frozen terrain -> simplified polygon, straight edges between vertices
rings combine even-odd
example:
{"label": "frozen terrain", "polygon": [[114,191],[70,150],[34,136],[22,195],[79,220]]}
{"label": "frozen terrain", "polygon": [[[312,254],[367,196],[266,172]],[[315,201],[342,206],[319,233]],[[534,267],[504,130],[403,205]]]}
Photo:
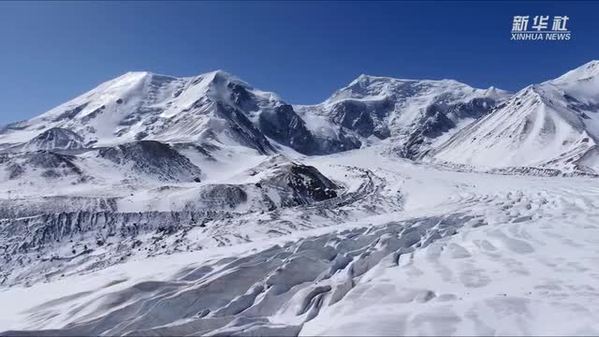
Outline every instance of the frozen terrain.
{"label": "frozen terrain", "polygon": [[[421,166],[396,158],[388,158],[371,149],[306,160],[323,172],[367,170],[384,188],[368,190],[363,197],[369,202],[356,201],[354,208],[369,207],[377,197],[387,199],[401,194],[402,208],[388,205],[385,213],[379,215],[365,209],[361,214],[321,227],[309,220],[319,218],[307,206],[293,210],[298,221],[277,225],[278,230],[288,230],[284,235],[267,231],[273,224],[259,221],[257,214],[251,219],[213,224],[196,233],[196,242],[206,242],[205,248],[195,252],[175,252],[155,257],[135,256],[126,262],[88,273],[74,273],[26,286],[21,285],[0,290],[1,311],[3,330],[35,335],[165,335],[210,334],[273,335],[456,334],[464,335],[575,334],[599,334],[597,298],[599,239],[598,219],[599,191],[593,178],[535,177],[452,172]],[[247,238],[246,243],[217,247],[214,239],[238,241],[239,237]],[[346,184],[357,184],[354,180],[369,180],[367,176],[347,177]],[[320,212],[342,212],[336,206],[329,210],[323,205]],[[291,228],[306,222],[302,231]]]}
{"label": "frozen terrain", "polygon": [[596,115],[599,110],[599,61],[592,61],[557,78],[543,83],[529,86],[521,90],[491,113],[461,130],[450,140],[433,151],[435,158],[450,162],[466,164],[478,167],[517,167],[528,166],[557,169],[563,172],[597,172],[597,142],[599,135],[599,122]]}
{"label": "frozen terrain", "polygon": [[127,73],[35,118],[7,125],[0,134],[0,335],[150,335],[599,335],[599,195],[597,153],[599,98],[599,62],[593,61],[550,81],[530,86],[513,95],[495,88],[479,89],[451,80],[406,80],[362,75],[321,104],[292,106],[273,93],[261,91],[221,70],[183,79],[141,72]]}

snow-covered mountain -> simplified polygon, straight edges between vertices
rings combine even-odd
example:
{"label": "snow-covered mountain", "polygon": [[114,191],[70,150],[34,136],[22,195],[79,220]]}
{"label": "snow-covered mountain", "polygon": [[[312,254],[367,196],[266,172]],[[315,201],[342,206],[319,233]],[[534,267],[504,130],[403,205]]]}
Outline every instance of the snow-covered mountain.
{"label": "snow-covered mountain", "polygon": [[409,80],[361,75],[347,86],[339,90],[324,102],[315,106],[301,106],[297,108],[305,119],[321,117],[333,124],[352,130],[361,137],[375,141],[390,138],[396,152],[404,157],[413,158],[430,148],[431,143],[452,133],[488,112],[496,105],[508,97],[506,92],[495,88],[477,89],[453,80]]}
{"label": "snow-covered mountain", "polygon": [[528,166],[555,169],[565,172],[592,172],[599,169],[597,142],[599,138],[599,61],[592,61],[555,79],[524,88],[489,114],[461,130],[448,141],[433,151],[434,158],[445,161],[490,168],[520,167]]}
{"label": "snow-covered mountain", "polygon": [[[272,93],[261,91],[220,70],[189,78],[177,78],[144,72],[132,72],[102,84],[96,88],[35,118],[9,125],[0,134],[0,141],[4,146],[19,149],[27,142],[34,142],[39,149],[52,149],[55,145],[47,137],[53,135],[69,149],[96,146],[108,146],[142,140],[154,140],[169,143],[193,143],[217,146],[240,145],[255,149],[261,153],[274,153],[279,144],[308,155],[333,153],[358,148],[370,138],[382,140],[392,136],[400,154],[411,158],[433,139],[457,129],[484,114],[506,97],[505,92],[492,88],[486,90],[476,89],[452,80],[402,80],[362,75],[321,104],[314,106],[291,106]],[[43,140],[47,145],[39,145]]]}
{"label": "snow-covered mountain", "polygon": [[169,143],[190,143],[218,145],[241,145],[252,148],[262,153],[272,153],[276,151],[271,140],[306,154],[320,154],[359,147],[360,142],[342,129],[323,138],[312,133],[293,109],[275,94],[254,89],[244,82],[222,71],[216,71],[189,78],[177,78],[144,72],[132,72],[102,84],[96,88],[35,118],[10,125],[0,134],[0,142],[17,146],[51,130],[68,130],[82,137],[86,146],[108,146],[142,140],[154,140]]}
{"label": "snow-covered mountain", "polygon": [[[261,91],[225,72],[218,71],[182,79],[141,72],[127,73],[37,117],[0,129],[0,304],[0,335],[385,335],[598,334],[597,229],[599,196],[594,175],[599,171],[599,62],[594,61],[551,81],[528,87],[511,96],[498,88],[479,89],[451,80],[407,80],[362,75],[318,105],[290,105],[273,93]],[[517,172],[563,175],[552,177],[511,175]]]}

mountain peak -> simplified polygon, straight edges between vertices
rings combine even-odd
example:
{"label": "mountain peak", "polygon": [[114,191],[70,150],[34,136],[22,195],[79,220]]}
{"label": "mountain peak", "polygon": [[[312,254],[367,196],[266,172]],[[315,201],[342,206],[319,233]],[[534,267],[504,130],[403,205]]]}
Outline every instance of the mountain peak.
{"label": "mountain peak", "polygon": [[204,74],[204,75],[209,76],[219,77],[232,78],[236,78],[232,74],[226,71],[221,69],[218,69]]}
{"label": "mountain peak", "polygon": [[390,77],[386,77],[361,74],[346,86],[336,91],[325,103],[330,104],[340,100],[351,99],[373,99],[377,100],[394,97],[399,98],[404,98],[414,96],[447,93],[451,93],[460,96],[472,94],[481,94],[486,92],[488,96],[499,98],[506,96],[508,92],[495,88],[491,88],[484,90],[474,88],[464,83],[451,79],[430,80],[426,79],[401,79]]}
{"label": "mountain peak", "polygon": [[357,85],[369,85],[372,83],[380,83],[401,82],[418,82],[422,80],[410,79],[402,79],[390,77],[383,76],[379,76],[364,74],[360,74],[357,78],[352,81],[348,86],[349,87]]}
{"label": "mountain peak", "polygon": [[124,77],[144,77],[152,75],[154,73],[147,71],[129,71],[122,75]]}
{"label": "mountain peak", "polygon": [[555,83],[577,81],[586,81],[595,78],[599,78],[599,60],[593,60],[581,66],[569,71],[563,75],[554,80],[549,81]]}
{"label": "mountain peak", "polygon": [[230,73],[221,69],[217,69],[212,71],[189,77],[177,77],[169,75],[160,74],[148,71],[129,71],[105,83],[130,83],[144,81],[144,80],[157,78],[162,79],[169,79],[174,80],[179,79],[183,80],[187,79],[200,78],[206,79],[210,82],[217,82],[225,80],[227,81],[244,82]]}
{"label": "mountain peak", "polygon": [[395,79],[390,77],[378,76],[366,74],[362,73],[364,74],[361,74],[355,79],[350,83],[364,82],[366,81],[385,80],[389,81],[392,80],[397,80]]}
{"label": "mountain peak", "polygon": [[112,80],[107,81],[110,82],[136,82],[144,80],[151,78],[155,76],[168,77],[170,78],[172,76],[160,75],[147,71],[129,71],[120,76],[117,77]]}
{"label": "mountain peak", "polygon": [[191,78],[193,80],[192,82],[202,83],[203,86],[210,87],[220,87],[227,84],[232,83],[248,88],[252,88],[249,84],[235,76],[230,73],[220,69],[201,74]]}

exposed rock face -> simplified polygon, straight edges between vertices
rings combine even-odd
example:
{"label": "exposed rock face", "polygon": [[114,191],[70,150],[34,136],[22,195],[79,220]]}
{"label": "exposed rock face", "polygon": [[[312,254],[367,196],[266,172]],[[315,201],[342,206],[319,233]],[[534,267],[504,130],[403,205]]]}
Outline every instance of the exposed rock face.
{"label": "exposed rock face", "polygon": [[96,212],[75,212],[51,213],[16,219],[0,219],[1,234],[6,244],[4,252],[9,253],[27,252],[33,249],[40,249],[58,242],[88,235],[92,235],[103,241],[110,237],[118,236],[122,237],[133,238],[141,234],[157,230],[162,227],[170,227],[179,228],[184,225],[195,224],[211,214],[207,212],[152,212],[122,213],[110,211]]}
{"label": "exposed rock face", "polygon": [[64,177],[74,177],[78,179],[86,179],[84,173],[77,164],[78,159],[75,155],[70,155],[41,150],[42,151],[11,153],[0,154],[0,168],[3,168],[7,174],[5,179],[12,180],[16,180],[24,177],[29,172],[35,173],[46,179],[54,179]]}
{"label": "exposed rock face", "polygon": [[138,142],[128,143],[112,147],[99,149],[98,155],[115,163],[123,166],[130,165],[133,170],[139,173],[147,174],[163,181],[193,181],[201,178],[202,173],[200,169],[191,163],[189,159],[181,155],[170,146],[156,141],[140,141]]}
{"label": "exposed rock face", "polygon": [[26,146],[28,150],[77,150],[85,148],[83,137],[67,129],[59,128],[52,128],[43,132],[28,142]]}
{"label": "exposed rock face", "polygon": [[275,151],[273,147],[263,134],[248,118],[244,113],[244,112],[234,107],[225,105],[218,103],[216,109],[217,115],[225,119],[226,121],[226,127],[230,132],[231,137],[236,141],[243,145],[254,148],[263,154],[275,153]]}
{"label": "exposed rock face", "polygon": [[323,175],[315,168],[311,166],[301,165],[293,165],[290,169],[290,173],[287,178],[288,180],[288,185],[293,188],[296,193],[297,198],[305,202],[317,201],[321,201],[336,197],[337,195],[335,190],[339,188],[333,182]]}
{"label": "exposed rock face", "polygon": [[393,103],[388,100],[384,100],[377,102],[366,102],[355,100],[346,100],[334,105],[331,110],[331,117],[334,122],[350,130],[354,131],[362,137],[368,137],[373,135],[380,139],[384,139],[390,136],[390,132],[387,126],[383,124],[382,120],[386,117],[393,108]]}
{"label": "exposed rock face", "polygon": [[36,168],[44,169],[45,170],[43,174],[49,177],[56,177],[66,175],[82,175],[82,171],[74,162],[77,158],[73,156],[60,154],[52,152],[42,151],[31,154],[25,162],[26,165],[30,165]]}
{"label": "exposed rock face", "polygon": [[261,185],[265,187],[270,187],[281,192],[281,198],[284,205],[295,205],[308,204],[333,198],[337,196],[338,186],[322,174],[314,167],[293,163],[278,166],[274,171],[272,176],[267,179],[262,180]]}
{"label": "exposed rock face", "polygon": [[362,75],[347,86],[339,90],[324,102],[318,105],[302,107],[302,111],[323,116],[332,123],[355,133],[363,138],[374,138],[380,140],[391,138],[395,152],[404,157],[415,158],[427,152],[435,141],[443,135],[453,133],[475,119],[491,111],[493,107],[505,100],[509,96],[505,92],[492,88],[486,90],[476,89],[456,81],[448,80],[408,80]]}
{"label": "exposed rock face", "polygon": [[284,145],[289,146],[301,153],[308,154],[315,154],[319,152],[318,146],[313,136],[307,128],[303,120],[296,114],[291,105],[284,104],[275,108],[275,109],[261,113],[259,117],[259,126],[261,131],[267,136]]}
{"label": "exposed rock face", "polygon": [[62,128],[51,128],[40,133],[36,136],[26,142],[14,144],[0,144],[0,152],[11,153],[43,151],[52,151],[64,153],[68,153],[83,150],[86,148],[83,137],[70,130]]}

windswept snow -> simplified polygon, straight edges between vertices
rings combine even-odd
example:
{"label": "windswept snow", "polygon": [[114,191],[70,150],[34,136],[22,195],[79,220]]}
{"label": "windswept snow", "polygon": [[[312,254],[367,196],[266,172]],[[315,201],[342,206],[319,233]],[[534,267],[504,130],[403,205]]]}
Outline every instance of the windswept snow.
{"label": "windswept snow", "polygon": [[523,167],[527,166],[557,169],[565,173],[578,172],[596,173],[598,168],[595,163],[597,140],[599,136],[599,123],[597,119],[599,108],[599,64],[596,60],[567,73],[559,78],[523,89],[491,113],[461,130],[445,143],[432,151],[433,157],[439,160],[486,168]]}
{"label": "windswept snow", "polygon": [[367,139],[365,143],[377,143],[377,140],[387,140],[394,151],[407,158],[415,158],[427,152],[433,143],[440,141],[463,127],[468,123],[490,111],[493,107],[507,98],[508,94],[504,91],[493,88],[485,89],[477,89],[453,80],[411,80],[361,75],[347,86],[337,91],[323,103],[313,106],[298,106],[297,109],[305,115],[315,115],[330,121],[334,125],[340,125]]}
{"label": "windswept snow", "polygon": [[[599,190],[593,187],[591,178],[530,177],[453,172],[418,166],[396,158],[384,156],[373,150],[357,150],[343,154],[307,160],[326,174],[347,170],[370,170],[383,189],[367,189],[361,199],[401,192],[404,208],[379,214],[366,211],[344,221],[318,228],[290,231],[285,235],[264,232],[260,227],[269,224],[256,218],[244,225],[220,223],[209,224],[198,237],[207,243],[213,238],[219,240],[246,237],[248,242],[187,253],[183,252],[149,258],[135,256],[124,263],[89,273],[77,273],[24,287],[5,288],[0,294],[0,301],[14,305],[2,306],[0,323],[5,331],[32,330],[29,334],[122,335],[240,334],[313,335],[407,335],[424,334],[445,335],[532,334],[585,335],[598,333],[596,269],[599,238],[596,225]],[[308,208],[294,210],[294,215],[315,219]],[[374,206],[373,202],[355,202],[354,208]],[[369,180],[368,175],[347,180],[348,187],[352,179]],[[326,213],[327,205],[315,206]]]}

